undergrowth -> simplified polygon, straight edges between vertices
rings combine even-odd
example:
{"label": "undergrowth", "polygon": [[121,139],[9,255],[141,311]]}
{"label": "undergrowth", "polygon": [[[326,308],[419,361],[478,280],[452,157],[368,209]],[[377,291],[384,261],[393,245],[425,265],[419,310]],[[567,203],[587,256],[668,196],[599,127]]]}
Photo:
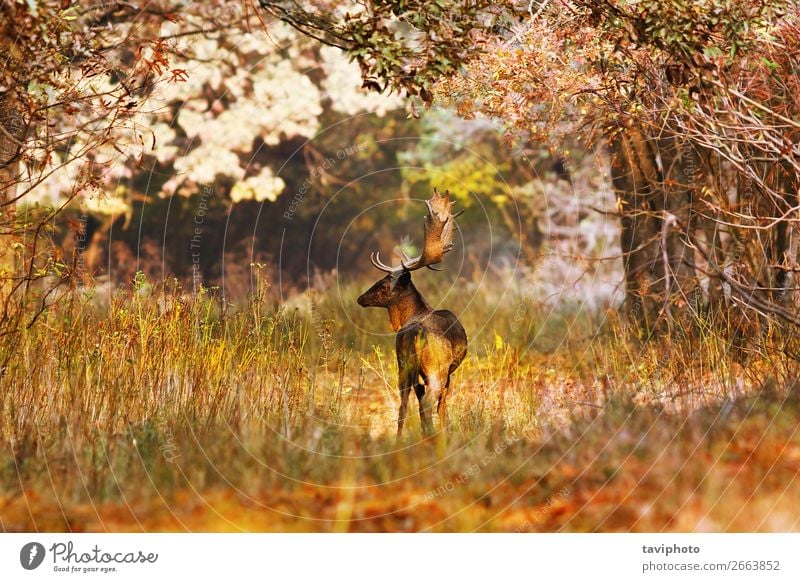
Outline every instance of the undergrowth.
{"label": "undergrowth", "polygon": [[[797,529],[797,513],[788,500],[797,497],[800,454],[797,431],[798,399],[794,361],[779,350],[752,349],[745,358],[708,325],[696,332],[641,341],[613,313],[588,315],[578,307],[558,311],[508,290],[486,288],[428,298],[457,312],[470,336],[470,355],[455,375],[445,447],[423,441],[414,413],[402,439],[394,439],[397,399],[393,339],[384,312],[357,307],[355,286],[328,293],[311,293],[288,304],[275,305],[263,285],[245,302],[235,306],[206,291],[192,297],[173,286],[157,286],[138,278],[134,287],[102,302],[90,292],[67,292],[41,314],[35,324],[5,336],[0,411],[0,524],[4,530],[269,530],[334,531],[499,530],[503,531],[701,529]],[[776,345],[774,334],[760,339],[762,345]]]}

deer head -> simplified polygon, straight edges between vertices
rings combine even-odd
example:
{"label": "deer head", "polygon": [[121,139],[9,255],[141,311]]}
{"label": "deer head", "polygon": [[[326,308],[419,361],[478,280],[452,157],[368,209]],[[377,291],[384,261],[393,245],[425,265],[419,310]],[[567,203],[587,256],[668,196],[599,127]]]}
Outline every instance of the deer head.
{"label": "deer head", "polygon": [[378,281],[357,299],[358,304],[363,307],[382,307],[386,308],[399,302],[404,294],[411,292],[412,288],[410,273],[406,272],[399,273],[390,273]]}

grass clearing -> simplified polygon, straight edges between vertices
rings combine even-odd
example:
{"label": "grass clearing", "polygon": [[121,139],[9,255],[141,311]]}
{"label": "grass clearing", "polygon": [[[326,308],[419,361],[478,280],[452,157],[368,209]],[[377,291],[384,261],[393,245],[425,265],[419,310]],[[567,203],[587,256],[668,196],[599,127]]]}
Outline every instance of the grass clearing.
{"label": "grass clearing", "polygon": [[717,336],[699,334],[679,340],[635,341],[614,316],[589,318],[578,311],[554,313],[527,301],[523,326],[516,314],[521,302],[481,289],[480,302],[453,293],[447,300],[470,334],[470,355],[454,376],[454,391],[448,402],[451,427],[444,446],[421,441],[418,418],[414,409],[402,441],[394,440],[397,394],[393,342],[384,313],[355,307],[356,286],[286,308],[273,306],[264,287],[242,306],[227,305],[208,292],[194,298],[141,281],[129,292],[118,292],[106,308],[84,295],[65,296],[42,315],[37,324],[5,339],[0,419],[4,446],[0,454],[0,525],[4,531],[656,531],[800,530],[795,500],[800,496],[800,392],[792,359],[749,354],[746,360]]}

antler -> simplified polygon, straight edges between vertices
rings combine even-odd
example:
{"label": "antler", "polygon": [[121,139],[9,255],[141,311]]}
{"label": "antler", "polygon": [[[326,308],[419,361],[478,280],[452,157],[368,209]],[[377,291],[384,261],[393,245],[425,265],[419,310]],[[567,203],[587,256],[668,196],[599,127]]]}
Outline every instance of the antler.
{"label": "antler", "polygon": [[455,218],[460,215],[463,211],[453,215],[452,208],[454,202],[450,200],[448,190],[443,197],[435,187],[432,199],[425,201],[429,211],[424,223],[425,234],[424,247],[421,256],[412,259],[403,253],[404,259],[399,267],[390,267],[381,262],[378,252],[371,254],[371,261],[376,268],[388,273],[397,273],[416,270],[425,267],[436,270],[433,266],[443,261],[444,255],[454,247],[453,236],[455,225]]}

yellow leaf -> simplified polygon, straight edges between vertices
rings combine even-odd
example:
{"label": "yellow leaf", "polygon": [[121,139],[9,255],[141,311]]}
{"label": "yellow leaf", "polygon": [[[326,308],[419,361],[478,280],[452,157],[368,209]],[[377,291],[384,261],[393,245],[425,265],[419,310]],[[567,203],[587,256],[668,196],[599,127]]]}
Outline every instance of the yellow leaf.
{"label": "yellow leaf", "polygon": [[495,347],[498,351],[503,349],[503,340],[501,336],[495,331]]}

